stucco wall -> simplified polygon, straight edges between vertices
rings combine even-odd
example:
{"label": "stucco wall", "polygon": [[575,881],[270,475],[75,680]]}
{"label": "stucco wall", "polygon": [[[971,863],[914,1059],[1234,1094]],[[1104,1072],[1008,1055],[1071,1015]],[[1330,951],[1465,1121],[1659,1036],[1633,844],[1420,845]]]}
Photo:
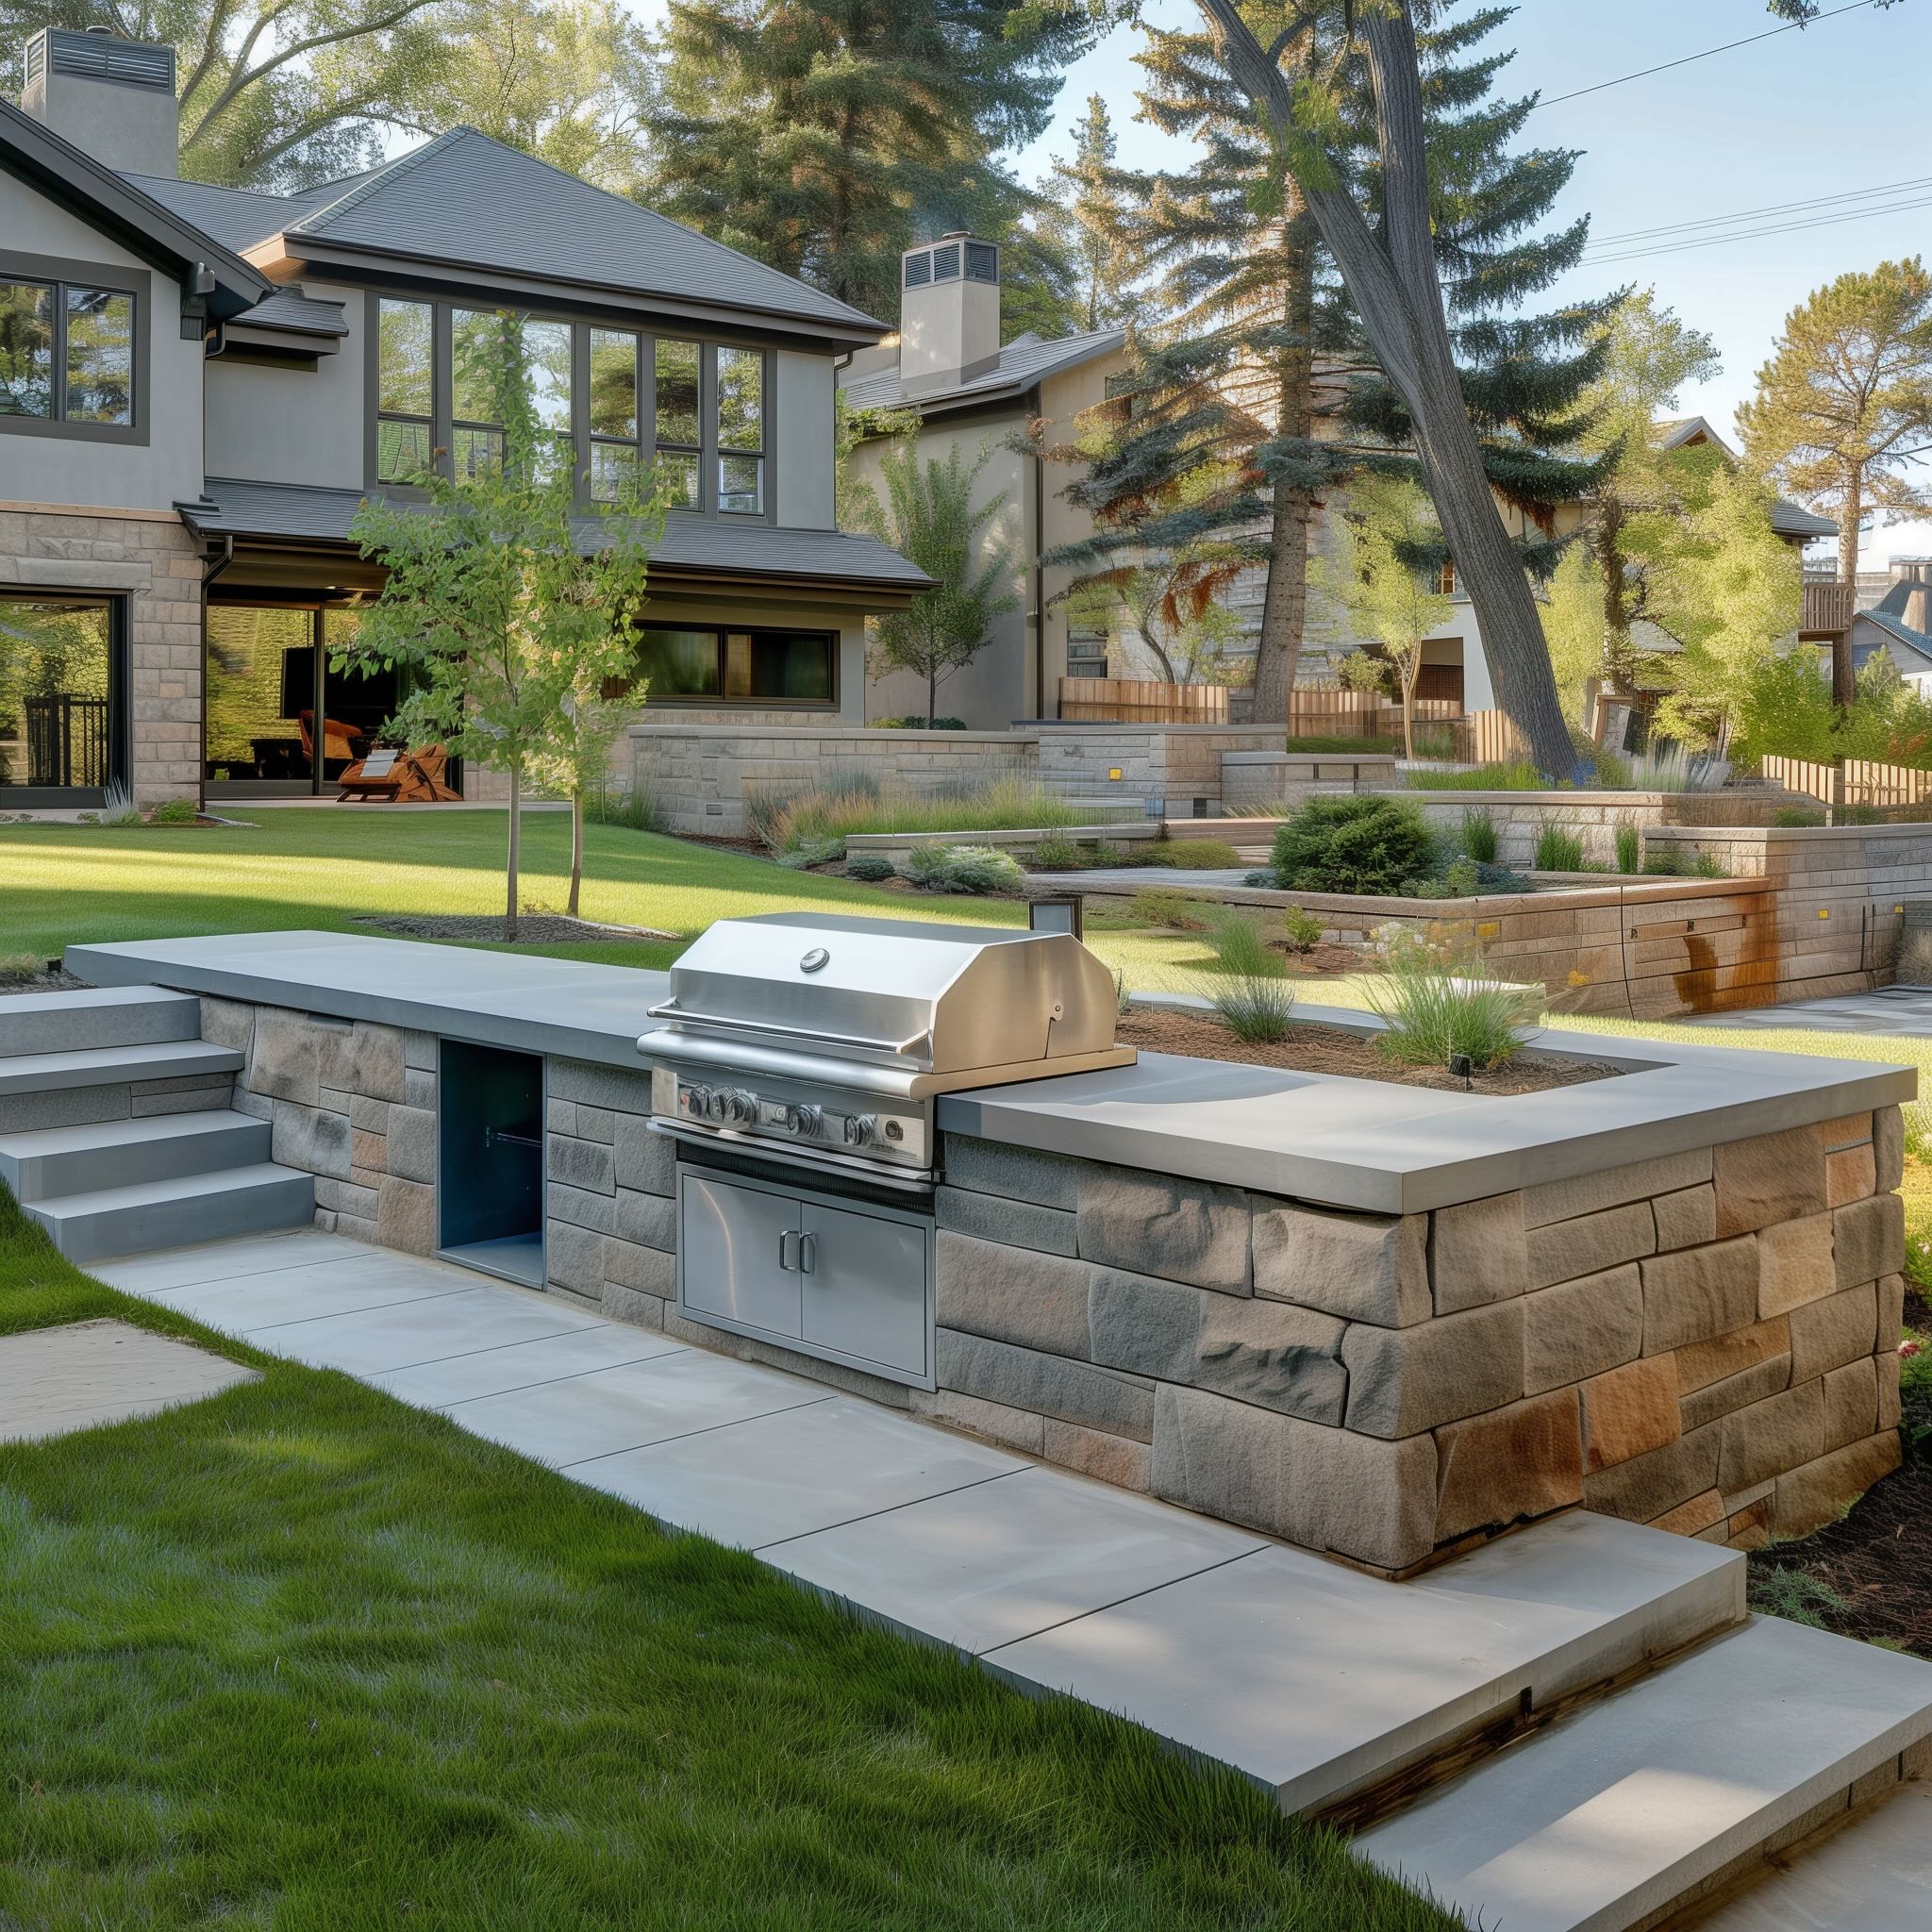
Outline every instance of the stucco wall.
{"label": "stucco wall", "polygon": [[778,350],[774,357],[775,393],[774,433],[776,441],[775,515],[781,526],[829,529],[836,525],[835,483],[835,382],[830,358]]}
{"label": "stucco wall", "polygon": [[210,475],[349,489],[362,487],[366,419],[364,292],[356,289],[304,280],[303,293],[317,300],[341,300],[350,332],[333,355],[319,357],[317,369],[249,363],[222,356],[208,362],[207,377],[207,469]]}

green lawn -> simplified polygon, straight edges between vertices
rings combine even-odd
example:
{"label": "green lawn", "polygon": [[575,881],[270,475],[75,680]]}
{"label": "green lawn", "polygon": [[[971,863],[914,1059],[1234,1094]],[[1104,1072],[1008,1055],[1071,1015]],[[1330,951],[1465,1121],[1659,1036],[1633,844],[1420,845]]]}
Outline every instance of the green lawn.
{"label": "green lawn", "polygon": [[349,1379],[268,1358],[88,1279],[53,1254],[0,1191],[0,1334],[108,1314],[191,1339],[261,1369],[261,1380],[171,1413],[37,1445],[0,1445],[0,1925],[47,1932],[247,1926],[283,1932],[549,1932],[549,1928],[1053,1928],[1053,1932],[1177,1932],[1292,1926],[1300,1932],[1452,1932],[1455,1922],[1356,1863],[1335,1838],[1288,1822],[1243,1780],[1192,1767],[1119,1722],[1064,1701],[1031,1702],[946,1655],[865,1628],[715,1543],[657,1534],[636,1512]]}

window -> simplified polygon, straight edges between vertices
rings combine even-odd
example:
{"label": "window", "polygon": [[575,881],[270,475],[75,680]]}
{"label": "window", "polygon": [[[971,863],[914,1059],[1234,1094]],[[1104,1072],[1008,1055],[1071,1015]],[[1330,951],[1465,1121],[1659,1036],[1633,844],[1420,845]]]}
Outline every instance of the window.
{"label": "window", "polygon": [[454,472],[459,479],[502,464],[505,438],[490,360],[512,325],[520,325],[531,403],[539,431],[551,433],[554,460],[572,461],[572,381],[573,326],[568,323],[508,317],[503,311],[457,309],[452,314],[452,454]]}
{"label": "window", "polygon": [[377,480],[394,481],[427,470],[431,458],[433,402],[432,361],[432,310],[429,304],[383,300],[378,310]]}
{"label": "window", "polygon": [[130,291],[48,276],[42,279],[0,275],[0,419],[132,429],[136,421],[135,368],[138,352],[135,294]]}
{"label": "window", "polygon": [[1457,594],[1457,584],[1455,567],[1452,559],[1445,559],[1440,571],[1437,587],[1438,592],[1445,596],[1453,596]]}
{"label": "window", "polygon": [[641,458],[639,371],[641,344],[640,337],[629,332],[592,328],[590,332],[590,371],[589,425],[591,439],[590,483],[592,500],[608,503],[621,501],[627,481],[636,475]]}
{"label": "window", "polygon": [[638,675],[646,682],[648,703],[762,703],[779,705],[830,705],[836,701],[836,638],[830,634],[766,630],[736,631],[652,629],[641,632],[638,651]]}
{"label": "window", "polygon": [[116,608],[103,600],[35,592],[0,599],[0,809],[11,803],[91,803],[123,769],[125,709]]}
{"label": "window", "polygon": [[715,386],[718,456],[717,508],[723,513],[756,515],[763,513],[763,354],[757,350],[717,348]]}
{"label": "window", "polygon": [[702,445],[700,360],[697,343],[659,339],[655,343],[655,469],[672,508],[700,508],[698,485]]}

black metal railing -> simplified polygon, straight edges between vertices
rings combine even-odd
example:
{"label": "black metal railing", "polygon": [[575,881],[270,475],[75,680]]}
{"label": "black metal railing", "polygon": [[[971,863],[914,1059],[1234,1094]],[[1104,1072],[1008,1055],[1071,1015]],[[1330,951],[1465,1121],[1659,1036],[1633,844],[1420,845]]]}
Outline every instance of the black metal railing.
{"label": "black metal railing", "polygon": [[29,785],[41,787],[101,787],[107,785],[109,766],[109,707],[107,699],[56,695],[24,700]]}

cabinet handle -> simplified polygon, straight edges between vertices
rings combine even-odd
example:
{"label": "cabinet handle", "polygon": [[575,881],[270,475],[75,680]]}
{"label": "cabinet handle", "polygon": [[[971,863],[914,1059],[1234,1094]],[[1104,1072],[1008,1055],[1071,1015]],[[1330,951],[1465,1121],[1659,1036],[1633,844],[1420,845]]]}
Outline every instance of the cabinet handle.
{"label": "cabinet handle", "polygon": [[778,1265],[782,1271],[793,1271],[796,1265],[791,1257],[791,1242],[801,1240],[797,1230],[787,1229],[780,1232]]}
{"label": "cabinet handle", "polygon": [[799,1235],[799,1271],[809,1274],[815,1271],[815,1237],[808,1233]]}

